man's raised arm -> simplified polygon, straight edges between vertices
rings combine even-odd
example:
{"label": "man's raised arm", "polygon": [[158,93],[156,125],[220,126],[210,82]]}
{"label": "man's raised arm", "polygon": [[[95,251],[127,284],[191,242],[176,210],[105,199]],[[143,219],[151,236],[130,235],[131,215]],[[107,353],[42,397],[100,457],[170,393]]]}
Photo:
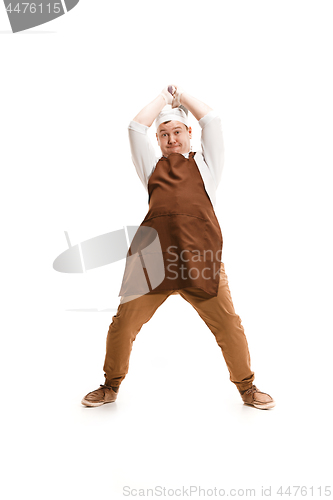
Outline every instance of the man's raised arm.
{"label": "man's raised arm", "polygon": [[154,100],[143,108],[136,116],[133,120],[134,121],[143,125],[150,127],[162,109],[168,104],[172,104],[173,99],[172,95],[168,91],[166,87]]}
{"label": "man's raised arm", "polygon": [[201,142],[203,157],[215,181],[215,188],[219,185],[224,164],[224,145],[221,120],[217,113],[211,107],[192,96],[178,86],[173,85],[174,89],[172,107],[176,107],[182,105],[188,109],[198,121],[202,130],[201,135]]}
{"label": "man's raised arm", "polygon": [[192,96],[178,86],[173,85],[174,89],[172,105],[173,108],[182,105],[188,109],[198,121],[205,116],[211,111],[214,111],[209,106],[196,98]]}
{"label": "man's raised arm", "polygon": [[141,110],[129,124],[129,136],[132,158],[134,164],[138,175],[146,190],[148,189],[148,181],[157,161],[155,151],[147,134],[148,129],[152,124],[160,112],[166,104],[171,104],[173,99],[166,87],[155,99]]}

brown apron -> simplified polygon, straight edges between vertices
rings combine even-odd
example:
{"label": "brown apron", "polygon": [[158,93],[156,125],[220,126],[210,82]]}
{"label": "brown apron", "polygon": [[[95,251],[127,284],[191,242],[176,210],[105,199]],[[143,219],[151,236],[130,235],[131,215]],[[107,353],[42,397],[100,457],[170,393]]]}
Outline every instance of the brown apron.
{"label": "brown apron", "polygon": [[[200,288],[210,295],[216,296],[218,292],[223,241],[221,229],[209,197],[205,189],[204,183],[194,158],[195,153],[191,152],[188,159],[179,153],[173,153],[159,160],[148,182],[149,204],[148,212],[132,241],[127,257],[125,272],[119,296],[127,296],[133,294],[158,293],[168,290],[177,290],[191,287]],[[143,254],[145,248],[152,248],[152,238],[142,233],[147,227],[157,230],[160,247],[161,261],[164,266],[164,279],[156,286],[151,286],[151,275],[147,274],[148,265],[146,266],[148,255],[142,255],[140,270],[144,273],[148,286],[145,293],[143,285],[139,283],[138,274],[134,270],[134,264],[129,261],[130,256]]]}

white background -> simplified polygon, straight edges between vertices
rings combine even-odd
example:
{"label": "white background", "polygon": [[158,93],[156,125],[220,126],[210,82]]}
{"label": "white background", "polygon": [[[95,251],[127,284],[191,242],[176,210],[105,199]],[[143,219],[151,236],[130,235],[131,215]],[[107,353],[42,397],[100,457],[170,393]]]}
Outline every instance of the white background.
{"label": "white background", "polygon": [[[271,498],[289,498],[275,494],[279,486],[303,485],[309,489],[332,484],[331,466],[332,284],[332,87],[333,6],[331,1],[181,1],[177,2],[82,0],[72,11],[56,20],[26,32],[12,34],[5,9],[0,7],[1,87],[1,335],[1,451],[5,459],[3,497],[9,499],[123,498],[123,487],[140,488],[196,486],[204,488],[254,488],[259,498],[263,487],[273,486]],[[64,231],[68,231],[72,244],[129,225],[139,225],[147,212],[147,195],[131,162],[127,131],[128,122],[167,85],[174,82],[215,109],[222,117],[225,145],[225,165],[217,195],[216,212],[224,237],[223,258],[235,307],[244,325],[258,388],[272,395],[278,404],[273,410],[263,411],[244,406],[214,338],[193,308],[179,296],[170,297],[140,332],[133,347],[129,371],[115,403],[91,410],[80,405],[83,396],[104,382],[103,367],[107,331],[119,302],[118,295],[125,261],[80,275],[56,273],[51,264],[67,246]],[[107,312],[71,312],[76,308],[112,309]],[[199,146],[199,130],[195,132],[193,150]]]}

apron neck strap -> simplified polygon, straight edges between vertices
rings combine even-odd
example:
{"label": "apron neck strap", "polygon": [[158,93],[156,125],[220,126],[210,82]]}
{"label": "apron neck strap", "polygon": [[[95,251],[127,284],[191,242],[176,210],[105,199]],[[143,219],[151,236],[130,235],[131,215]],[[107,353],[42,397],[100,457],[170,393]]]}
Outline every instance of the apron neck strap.
{"label": "apron neck strap", "polygon": [[[196,153],[191,151],[190,153],[189,151],[189,158],[193,158]],[[164,155],[159,159],[162,160],[167,160],[167,156],[166,158]]]}

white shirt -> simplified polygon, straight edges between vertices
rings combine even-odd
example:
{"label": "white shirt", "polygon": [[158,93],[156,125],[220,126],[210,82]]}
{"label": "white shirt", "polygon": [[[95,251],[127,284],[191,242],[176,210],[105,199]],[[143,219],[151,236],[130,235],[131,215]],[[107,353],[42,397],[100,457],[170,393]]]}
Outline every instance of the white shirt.
{"label": "white shirt", "polygon": [[[195,154],[194,159],[196,163],[203,180],[205,188],[214,208],[216,204],[216,190],[220,182],[224,161],[224,145],[223,136],[220,118],[215,111],[211,111],[198,121],[201,128],[201,149]],[[145,188],[148,192],[148,181],[155,168],[158,161],[161,157],[157,157],[147,133],[149,127],[131,120],[128,128],[132,159],[139,177]],[[183,155],[189,157],[188,153]]]}

